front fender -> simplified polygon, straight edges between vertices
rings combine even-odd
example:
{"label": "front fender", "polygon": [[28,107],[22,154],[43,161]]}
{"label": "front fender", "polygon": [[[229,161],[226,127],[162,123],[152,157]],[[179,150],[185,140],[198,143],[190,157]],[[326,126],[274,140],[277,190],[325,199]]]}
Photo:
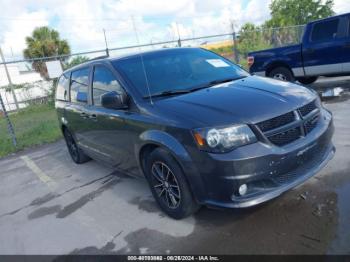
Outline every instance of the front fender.
{"label": "front fender", "polygon": [[205,195],[206,190],[205,190],[203,181],[189,154],[183,145],[174,137],[168,133],[160,130],[148,130],[139,135],[140,143],[136,144],[135,153],[136,153],[139,166],[142,167],[140,156],[142,149],[146,146],[153,145],[165,148],[172,153],[173,157],[174,157],[181,167],[186,177],[193,194],[196,199],[199,203],[204,203]]}
{"label": "front fender", "polygon": [[191,161],[191,159],[188,153],[179,141],[169,134],[163,131],[159,130],[148,130],[139,135],[140,136],[141,144],[139,145],[137,153],[138,152],[139,154],[143,146],[150,144],[155,144],[159,146],[162,146],[166,148],[171,152],[173,153],[175,158],[179,159],[181,161]]}

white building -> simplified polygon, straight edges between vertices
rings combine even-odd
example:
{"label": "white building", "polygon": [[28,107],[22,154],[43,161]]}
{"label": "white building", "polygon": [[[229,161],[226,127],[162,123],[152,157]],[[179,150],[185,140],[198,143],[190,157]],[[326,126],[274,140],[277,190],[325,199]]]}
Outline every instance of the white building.
{"label": "white building", "polygon": [[[21,64],[8,64],[7,67],[13,84],[19,84],[30,83],[38,81],[43,80],[39,73],[38,73],[34,71],[30,70],[23,63]],[[8,81],[4,65],[0,65],[0,87],[5,86],[9,84]]]}
{"label": "white building", "polygon": [[[29,84],[34,83],[29,87],[31,88],[15,89],[15,93],[21,109],[27,105],[21,102],[40,97],[44,97],[47,96],[47,93],[52,84],[50,81],[44,81],[40,74],[32,70],[28,69],[24,63],[19,64],[8,64],[7,67],[13,84],[17,85],[20,84]],[[3,99],[6,109],[10,111],[16,109],[14,102],[13,96],[11,92],[6,92],[4,88],[0,88],[0,93]],[[6,86],[9,84],[4,65],[0,65],[0,87]]]}

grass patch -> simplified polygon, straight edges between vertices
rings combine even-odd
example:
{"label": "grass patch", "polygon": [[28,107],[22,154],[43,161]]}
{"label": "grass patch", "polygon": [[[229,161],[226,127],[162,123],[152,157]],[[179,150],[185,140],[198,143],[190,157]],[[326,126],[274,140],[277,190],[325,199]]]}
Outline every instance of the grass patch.
{"label": "grass patch", "polygon": [[17,139],[17,147],[13,146],[11,137],[8,132],[6,120],[4,117],[0,117],[0,158],[9,154],[35,145],[39,145],[55,141],[62,137],[61,132],[59,128],[56,111],[52,105],[48,105],[33,105],[21,110],[17,113],[13,113],[9,115],[11,121],[13,125]]}

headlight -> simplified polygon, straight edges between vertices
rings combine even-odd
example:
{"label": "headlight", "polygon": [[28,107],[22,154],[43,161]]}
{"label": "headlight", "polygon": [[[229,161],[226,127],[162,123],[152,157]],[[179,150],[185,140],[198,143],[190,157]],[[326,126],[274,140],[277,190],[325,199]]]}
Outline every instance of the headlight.
{"label": "headlight", "polygon": [[217,128],[207,128],[197,129],[193,131],[196,142],[199,148],[202,150],[215,153],[222,153],[233,150],[233,149],[238,147],[244,145],[256,142],[257,140],[254,134],[250,128],[246,125],[233,125],[233,126]]}

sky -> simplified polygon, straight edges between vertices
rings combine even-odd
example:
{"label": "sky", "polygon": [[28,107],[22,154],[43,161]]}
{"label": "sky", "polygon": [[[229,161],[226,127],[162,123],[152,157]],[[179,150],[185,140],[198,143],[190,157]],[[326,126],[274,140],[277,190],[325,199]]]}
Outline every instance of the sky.
{"label": "sky", "polygon": [[[270,0],[92,0],[0,0],[1,11],[0,16],[0,44],[7,60],[21,57],[22,52],[25,47],[25,37],[30,35],[34,28],[40,26],[49,26],[59,31],[61,38],[68,40],[73,52],[81,52],[105,48],[103,30],[105,30],[109,48],[118,47],[143,43],[157,42],[178,39],[178,32],[182,38],[231,32],[232,21],[237,29],[246,22],[261,24],[270,17],[269,10]],[[343,13],[350,12],[350,0],[335,0],[334,9],[336,13]]]}

